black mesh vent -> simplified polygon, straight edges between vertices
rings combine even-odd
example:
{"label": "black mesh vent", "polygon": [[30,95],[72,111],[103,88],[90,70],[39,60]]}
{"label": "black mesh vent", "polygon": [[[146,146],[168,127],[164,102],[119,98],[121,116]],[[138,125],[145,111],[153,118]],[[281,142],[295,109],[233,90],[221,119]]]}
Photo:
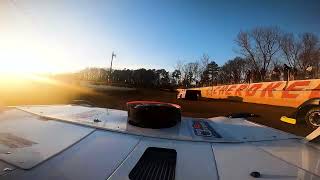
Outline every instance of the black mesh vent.
{"label": "black mesh vent", "polygon": [[175,178],[176,157],[177,155],[176,151],[172,149],[150,147],[146,149],[146,150],[135,166],[131,171],[129,174],[129,179],[132,180],[174,180]]}

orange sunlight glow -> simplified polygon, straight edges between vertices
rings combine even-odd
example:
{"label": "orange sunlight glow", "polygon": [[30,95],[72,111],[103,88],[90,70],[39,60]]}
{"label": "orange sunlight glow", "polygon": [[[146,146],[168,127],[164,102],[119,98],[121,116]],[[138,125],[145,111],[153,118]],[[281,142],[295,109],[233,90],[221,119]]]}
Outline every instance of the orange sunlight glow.
{"label": "orange sunlight glow", "polygon": [[94,92],[90,89],[76,85],[75,85],[71,82],[68,83],[63,81],[56,80],[48,77],[36,75],[30,74],[26,76],[26,80],[27,79],[31,81],[40,83],[49,85],[53,85],[61,88],[65,88],[78,91],[78,92],[87,93],[92,93]]}
{"label": "orange sunlight glow", "polygon": [[36,75],[28,73],[22,74],[6,74],[0,76],[0,110],[2,106],[8,106],[26,104],[69,104],[71,100],[76,99],[82,94],[98,95],[100,93],[97,93],[91,89],[79,85],[78,81],[62,80],[58,80],[45,76]]}
{"label": "orange sunlight glow", "polygon": [[36,83],[40,84],[43,86],[47,86],[49,85],[54,86],[58,88],[62,88],[71,90],[84,93],[93,93],[93,91],[89,89],[78,85],[73,82],[62,81],[54,79],[51,78],[43,75],[37,75],[29,73],[19,73],[17,74],[6,74],[1,76],[0,80],[0,84],[2,84],[2,89],[7,89],[11,90],[15,88],[15,89],[24,88],[28,86],[33,85]]}

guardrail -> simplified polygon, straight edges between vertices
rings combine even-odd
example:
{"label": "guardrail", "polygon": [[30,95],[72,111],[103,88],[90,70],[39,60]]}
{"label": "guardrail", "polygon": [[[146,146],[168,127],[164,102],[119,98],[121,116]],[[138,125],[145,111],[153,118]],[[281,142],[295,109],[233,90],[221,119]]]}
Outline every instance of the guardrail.
{"label": "guardrail", "polygon": [[[221,99],[227,99],[253,103],[292,107],[297,107],[301,104],[309,99],[314,98],[320,98],[320,79],[314,79],[310,80],[301,80],[286,82],[288,81],[265,82],[261,83],[243,84],[238,84],[215,86],[196,88],[189,88],[192,90],[201,90],[201,96],[206,98]],[[183,94],[189,89],[178,89],[179,93],[178,97],[184,97]]]}

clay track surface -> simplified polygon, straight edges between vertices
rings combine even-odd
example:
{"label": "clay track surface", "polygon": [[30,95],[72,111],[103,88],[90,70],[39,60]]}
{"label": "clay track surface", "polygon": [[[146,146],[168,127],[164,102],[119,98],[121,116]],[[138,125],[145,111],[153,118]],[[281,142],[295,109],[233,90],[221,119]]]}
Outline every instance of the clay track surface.
{"label": "clay track surface", "polygon": [[294,112],[294,108],[258,104],[238,102],[233,101],[208,99],[202,98],[198,101],[182,100],[176,100],[176,92],[171,92],[154,90],[139,89],[135,91],[101,91],[99,96],[95,95],[95,96],[84,95],[80,98],[82,99],[88,100],[102,107],[126,110],[126,101],[144,100],[160,101],[179,104],[182,108],[182,115],[197,118],[209,118],[219,116],[225,116],[232,113],[241,113],[245,112],[257,114],[259,117],[247,119],[253,122],[274,128],[300,136],[305,136],[313,131],[304,124],[292,125],[280,121],[280,117],[284,115],[288,115]]}
{"label": "clay track surface", "polygon": [[253,113],[260,117],[251,118],[247,119],[250,121],[270,127],[274,128],[297,135],[302,136],[306,136],[313,131],[304,124],[292,125],[280,121],[280,117],[284,115],[288,115],[294,112],[295,108],[282,107],[267,105],[256,104],[250,103],[237,102],[233,102],[221,100],[212,100],[206,101],[205,99],[201,101],[193,102],[183,102],[179,103],[184,109],[183,114],[187,116],[198,117],[206,117],[225,116],[231,113],[240,113],[244,112]]}

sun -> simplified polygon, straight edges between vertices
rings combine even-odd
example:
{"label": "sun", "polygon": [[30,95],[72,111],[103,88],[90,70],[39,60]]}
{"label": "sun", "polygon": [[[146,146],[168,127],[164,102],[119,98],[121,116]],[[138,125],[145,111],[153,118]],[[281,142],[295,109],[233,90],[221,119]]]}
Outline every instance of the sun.
{"label": "sun", "polygon": [[55,41],[53,39],[39,33],[33,29],[27,28],[21,28],[21,31],[11,31],[7,30],[0,33],[0,73],[12,73],[16,74],[35,73],[59,73],[65,71],[70,65],[71,53],[65,49],[65,42]]}
{"label": "sun", "polygon": [[1,43],[0,48],[1,48],[0,59],[0,73],[12,73],[17,74],[32,73],[36,73],[55,72],[56,68],[54,57],[54,52],[51,52],[51,50],[44,47],[38,46],[40,45],[31,41],[19,41],[17,42],[11,41],[6,43]]}
{"label": "sun", "polygon": [[62,53],[53,48],[47,47],[46,48],[46,44],[40,44],[33,41],[28,40],[22,41],[23,40],[17,41],[12,40],[5,43],[2,41],[0,44],[1,53],[0,54],[0,73],[22,74],[29,73],[54,73],[59,72],[59,67],[61,67],[60,63],[62,58]]}

